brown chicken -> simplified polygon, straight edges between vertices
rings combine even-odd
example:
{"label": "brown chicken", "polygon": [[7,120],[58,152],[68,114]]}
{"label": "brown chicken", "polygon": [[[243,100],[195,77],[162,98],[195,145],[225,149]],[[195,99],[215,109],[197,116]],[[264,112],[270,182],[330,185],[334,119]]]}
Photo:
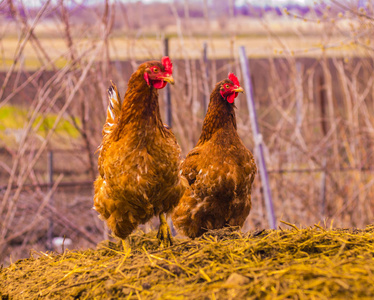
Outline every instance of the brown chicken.
{"label": "brown chicken", "polygon": [[245,147],[238,135],[234,107],[234,100],[240,92],[244,92],[234,74],[229,74],[229,78],[218,83],[211,94],[207,114],[204,120],[201,136],[196,146],[187,156],[182,165],[182,174],[187,178],[189,185],[172,215],[173,222],[177,229],[187,236],[193,238],[198,237],[208,230],[222,228],[226,226],[242,226],[251,209],[251,188],[257,169],[252,153]]}
{"label": "brown chicken", "polygon": [[98,161],[99,175],[95,182],[94,209],[100,213],[100,217],[105,220],[115,236],[124,239],[140,224],[144,224],[157,214],[160,218],[160,226],[158,237],[163,246],[171,246],[171,234],[165,219],[164,213],[171,211],[177,204],[184,192],[186,184],[182,184],[180,172],[180,148],[173,133],[161,122],[158,99],[158,89],[164,88],[168,82],[173,84],[172,69],[172,63],[168,57],[163,57],[162,62],[156,61],[151,61],[141,64],[136,72],[132,74],[128,83],[128,87],[122,104],[116,87],[113,83],[108,92],[110,102],[108,107],[106,123],[103,130],[103,141],[99,148],[100,152]]}

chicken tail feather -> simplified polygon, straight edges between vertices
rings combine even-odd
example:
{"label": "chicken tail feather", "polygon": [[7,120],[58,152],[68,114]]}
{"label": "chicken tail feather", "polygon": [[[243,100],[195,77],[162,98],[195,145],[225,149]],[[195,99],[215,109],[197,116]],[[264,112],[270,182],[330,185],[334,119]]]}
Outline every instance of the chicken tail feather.
{"label": "chicken tail feather", "polygon": [[106,122],[103,128],[103,137],[104,137],[109,134],[110,134],[114,127],[113,127],[116,123],[120,114],[122,103],[120,96],[117,89],[116,85],[111,81],[111,85],[108,89],[108,93],[109,103],[107,110],[107,115]]}
{"label": "chicken tail feather", "polygon": [[111,80],[111,85],[108,89],[108,93],[109,103],[107,111],[107,115],[106,124],[110,125],[111,126],[116,123],[115,122],[120,113],[122,105],[121,99],[116,86]]}
{"label": "chicken tail feather", "polygon": [[[108,93],[109,103],[107,110],[107,115],[106,122],[104,125],[102,133],[103,137],[103,138],[112,132],[113,128],[117,121],[121,111],[122,106],[122,102],[119,93],[115,84],[111,80],[111,85],[108,89]],[[95,153],[100,152],[102,148],[102,142],[98,147]]]}

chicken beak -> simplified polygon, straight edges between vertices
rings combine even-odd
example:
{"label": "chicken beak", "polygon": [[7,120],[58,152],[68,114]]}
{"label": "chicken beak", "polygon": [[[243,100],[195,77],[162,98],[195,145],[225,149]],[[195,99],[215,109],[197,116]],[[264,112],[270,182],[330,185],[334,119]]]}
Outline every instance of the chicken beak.
{"label": "chicken beak", "polygon": [[162,77],[163,80],[171,84],[172,85],[174,85],[174,80],[172,76],[170,75],[166,75],[168,76]]}
{"label": "chicken beak", "polygon": [[235,92],[239,92],[244,93],[244,89],[241,87],[239,87],[233,90]]}

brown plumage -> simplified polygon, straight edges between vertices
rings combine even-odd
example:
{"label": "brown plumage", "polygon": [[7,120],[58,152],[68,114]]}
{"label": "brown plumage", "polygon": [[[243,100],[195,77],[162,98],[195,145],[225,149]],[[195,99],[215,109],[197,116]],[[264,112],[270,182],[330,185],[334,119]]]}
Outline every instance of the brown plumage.
{"label": "brown plumage", "polygon": [[156,215],[160,215],[161,227],[165,226],[165,231],[160,233],[160,239],[168,246],[171,242],[170,237],[163,213],[168,212],[174,208],[183,194],[185,188],[181,181],[180,170],[180,148],[173,133],[163,125],[160,115],[158,99],[158,89],[163,88],[167,82],[173,83],[171,61],[167,58],[163,58],[162,63],[155,61],[143,63],[131,77],[128,83],[128,88],[122,104],[117,89],[113,83],[108,91],[110,102],[107,115],[107,120],[103,130],[103,141],[99,148],[100,152],[98,161],[99,175],[95,182],[94,208],[100,213],[102,219],[106,220],[109,227],[117,237],[125,239],[139,224],[143,224]]}
{"label": "brown plumage", "polygon": [[237,133],[234,100],[238,93],[243,91],[237,79],[233,74],[229,74],[229,78],[218,83],[210,96],[210,101],[207,114],[204,120],[201,136],[196,146],[187,156],[182,165],[182,172],[189,182],[189,186],[172,215],[173,222],[177,229],[187,236],[193,238],[201,235],[208,230],[221,228],[225,226],[242,226],[251,209],[251,188],[257,169],[252,153],[244,146]]}

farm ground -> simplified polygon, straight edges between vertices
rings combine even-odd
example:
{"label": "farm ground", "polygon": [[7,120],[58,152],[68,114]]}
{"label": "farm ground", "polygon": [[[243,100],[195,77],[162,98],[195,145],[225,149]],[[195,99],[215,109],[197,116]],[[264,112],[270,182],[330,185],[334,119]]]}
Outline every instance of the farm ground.
{"label": "farm ground", "polygon": [[131,236],[131,253],[122,251],[118,245],[107,241],[99,244],[96,250],[75,251],[65,250],[62,254],[52,253],[32,252],[29,259],[20,260],[0,270],[0,296],[4,299],[40,298],[89,299],[115,298],[128,299],[312,299],[343,299],[372,298],[374,294],[374,279],[372,275],[374,271],[374,225],[368,226],[364,229],[328,229],[318,225],[303,229],[288,223],[292,229],[258,231],[245,234],[229,229],[220,230],[209,233],[196,240],[176,239],[174,247],[158,250],[155,232],[145,235],[140,231]]}

